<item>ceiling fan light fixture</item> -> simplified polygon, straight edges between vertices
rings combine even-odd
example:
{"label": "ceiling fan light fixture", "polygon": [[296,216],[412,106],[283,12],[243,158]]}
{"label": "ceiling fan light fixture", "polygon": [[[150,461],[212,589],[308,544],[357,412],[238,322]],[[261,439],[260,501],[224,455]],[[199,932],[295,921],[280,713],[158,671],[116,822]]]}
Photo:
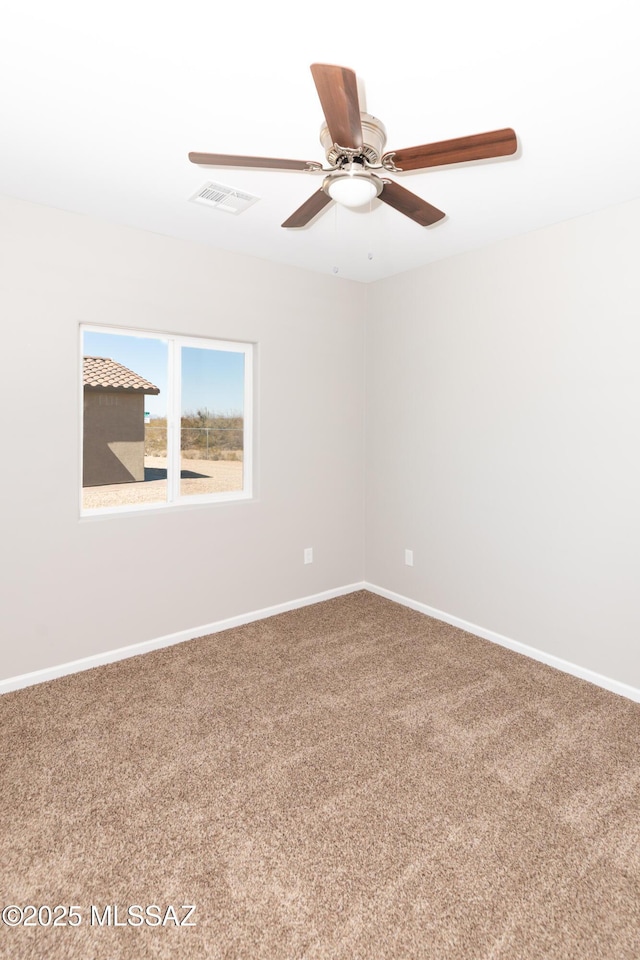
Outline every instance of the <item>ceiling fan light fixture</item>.
{"label": "ceiling fan light fixture", "polygon": [[334,200],[345,207],[356,208],[368,204],[381,193],[382,182],[368,173],[349,170],[340,170],[326,178],[325,185],[325,192]]}
{"label": "ceiling fan light fixture", "polygon": [[329,168],[315,161],[231,154],[189,153],[189,160],[196,165],[302,171],[308,173],[328,172],[321,186],[281,224],[282,228],[305,228],[334,200],[347,207],[365,207],[377,198],[421,226],[430,226],[444,219],[446,214],[393,180],[374,174],[372,170],[385,170],[393,174],[515,155],[519,149],[515,130],[508,128],[385,152],[386,130],[377,118],[360,110],[357,76],[352,69],[337,65],[313,63],[311,71],[324,116],[319,136]]}

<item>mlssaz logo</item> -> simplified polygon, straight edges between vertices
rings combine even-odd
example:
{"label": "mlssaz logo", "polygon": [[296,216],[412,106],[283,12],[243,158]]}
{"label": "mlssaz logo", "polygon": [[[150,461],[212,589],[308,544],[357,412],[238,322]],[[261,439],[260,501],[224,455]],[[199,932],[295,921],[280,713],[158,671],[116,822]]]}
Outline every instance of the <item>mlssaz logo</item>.
{"label": "mlssaz logo", "polygon": [[122,927],[127,926],[168,926],[183,927],[196,926],[195,920],[192,919],[196,909],[195,905],[183,905],[176,907],[170,905],[163,907],[154,904],[145,906],[139,905],[130,905],[126,907],[120,907],[116,904],[101,906],[91,905],[90,914],[90,926]]}

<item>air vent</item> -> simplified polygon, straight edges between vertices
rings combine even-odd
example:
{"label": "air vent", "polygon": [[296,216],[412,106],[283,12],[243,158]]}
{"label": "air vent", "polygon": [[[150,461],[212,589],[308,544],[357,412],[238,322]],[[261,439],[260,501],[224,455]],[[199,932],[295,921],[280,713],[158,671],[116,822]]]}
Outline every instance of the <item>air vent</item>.
{"label": "air vent", "polygon": [[245,210],[260,198],[229,186],[213,182],[207,182],[189,199],[194,202],[237,215]]}

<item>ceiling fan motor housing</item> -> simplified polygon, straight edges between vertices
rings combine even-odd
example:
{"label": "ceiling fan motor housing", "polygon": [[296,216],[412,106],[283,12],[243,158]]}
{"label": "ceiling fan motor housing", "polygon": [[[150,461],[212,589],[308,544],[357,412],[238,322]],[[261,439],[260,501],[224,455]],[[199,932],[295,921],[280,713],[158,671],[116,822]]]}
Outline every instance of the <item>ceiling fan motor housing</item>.
{"label": "ceiling fan motor housing", "polygon": [[347,145],[334,144],[326,122],[322,126],[320,132],[320,141],[325,152],[328,164],[333,167],[340,166],[342,162],[348,162],[354,157],[362,157],[365,165],[379,166],[387,139],[385,127],[379,119],[367,113],[360,112],[363,138],[363,146],[355,150]]}

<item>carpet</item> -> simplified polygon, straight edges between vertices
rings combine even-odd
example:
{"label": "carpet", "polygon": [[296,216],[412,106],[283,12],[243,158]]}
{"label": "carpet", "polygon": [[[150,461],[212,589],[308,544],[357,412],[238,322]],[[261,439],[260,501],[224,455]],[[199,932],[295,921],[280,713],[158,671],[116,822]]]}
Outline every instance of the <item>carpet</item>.
{"label": "carpet", "polygon": [[1,696],[2,759],[0,797],[0,957],[13,960],[557,960],[637,960],[640,956],[640,705],[368,592],[363,591]]}

